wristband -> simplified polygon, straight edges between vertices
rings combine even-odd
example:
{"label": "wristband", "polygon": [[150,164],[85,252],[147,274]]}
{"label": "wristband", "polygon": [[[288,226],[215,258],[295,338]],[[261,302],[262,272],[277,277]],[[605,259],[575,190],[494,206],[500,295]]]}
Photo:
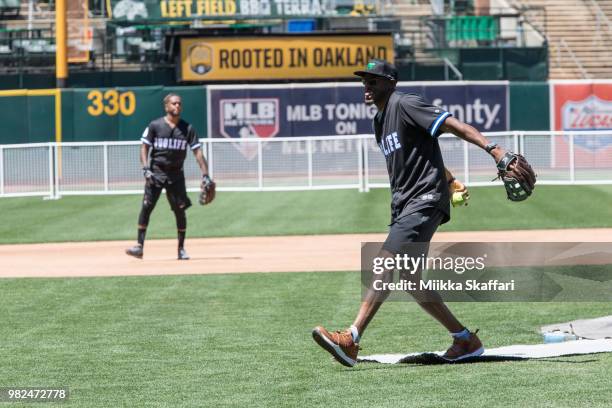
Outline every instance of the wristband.
{"label": "wristband", "polygon": [[492,150],[498,147],[498,144],[496,143],[490,143],[485,146],[485,148],[486,152],[490,154]]}

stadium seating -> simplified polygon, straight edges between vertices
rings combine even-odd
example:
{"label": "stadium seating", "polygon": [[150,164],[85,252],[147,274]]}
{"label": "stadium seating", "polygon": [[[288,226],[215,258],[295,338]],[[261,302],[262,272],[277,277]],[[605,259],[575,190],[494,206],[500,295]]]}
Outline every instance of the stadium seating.
{"label": "stadium seating", "polygon": [[[612,40],[612,0],[521,0],[514,2],[525,7],[544,7],[546,11],[545,15],[535,16],[529,19],[538,29],[545,33],[549,41],[550,53],[550,79],[561,79],[582,78],[583,74],[570,54],[570,50],[583,67],[589,77],[607,79],[612,78],[612,56],[609,45]],[[606,17],[598,16],[598,7]],[[562,46],[562,39],[568,46]]]}
{"label": "stadium seating", "polygon": [[12,66],[14,63],[14,59],[12,50],[10,49],[9,45],[4,44],[0,44],[0,66],[7,67]]}
{"label": "stadium seating", "polygon": [[[395,53],[398,65],[411,66],[411,73],[442,72],[444,76],[426,79],[455,78],[448,75],[449,61],[456,66],[466,79],[495,79],[538,80],[547,79],[548,66],[535,58],[543,58],[550,65],[550,78],[580,78],[583,74],[577,67],[577,59],[591,78],[612,78],[612,58],[607,46],[612,39],[612,0],[516,0],[507,2],[517,10],[508,9],[511,17],[492,14],[474,15],[474,0],[454,1],[454,11],[432,17],[432,6],[429,0],[379,0],[380,15],[372,19],[367,16],[371,11],[352,8],[357,3],[353,0],[334,0],[338,13],[346,13],[339,17],[287,19],[279,23],[267,32],[306,33],[319,30],[386,31],[394,33]],[[81,66],[87,69],[129,71],[154,70],[171,66],[172,60],[164,49],[166,32],[179,27],[150,22],[142,26],[114,22],[105,18],[92,16],[89,21],[92,28],[94,48],[98,57],[97,62]],[[16,31],[25,30],[26,21],[1,18],[5,36],[0,35],[0,67],[43,67],[49,64],[54,49],[53,40],[26,42],[21,41],[40,37],[32,33],[17,36]],[[33,26],[45,32],[44,37],[53,36],[53,5],[43,7],[35,3]],[[522,29],[530,25],[548,37],[548,44],[530,44],[520,40]],[[27,2],[20,0],[0,0],[0,14],[24,12]],[[493,60],[481,59],[473,52],[480,47],[481,56],[498,54],[499,58]],[[237,23],[233,28],[221,27],[230,34],[239,32]],[[241,25],[240,30],[260,33],[251,28]],[[503,18],[514,19],[509,29]],[[528,9],[540,10],[540,14],[529,14]],[[414,75],[403,79],[425,79]],[[534,47],[532,54],[525,46]],[[562,38],[567,46],[560,47]]]}
{"label": "stadium seating", "polygon": [[46,67],[54,65],[55,55],[55,45],[51,43],[51,40],[39,38],[37,39],[26,39],[14,40],[12,46],[18,56],[24,59],[24,65],[35,67]]}
{"label": "stadium seating", "polygon": [[497,20],[491,16],[455,16],[446,20],[446,38],[447,42],[495,41],[498,35],[498,27]]}
{"label": "stadium seating", "polygon": [[0,0],[0,17],[1,19],[13,17],[19,17],[21,4],[20,0]]}

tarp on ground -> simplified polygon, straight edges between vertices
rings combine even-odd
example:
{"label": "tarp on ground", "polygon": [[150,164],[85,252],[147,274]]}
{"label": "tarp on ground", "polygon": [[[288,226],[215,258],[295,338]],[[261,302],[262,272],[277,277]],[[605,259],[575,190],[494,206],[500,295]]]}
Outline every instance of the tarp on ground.
{"label": "tarp on ground", "polygon": [[[549,343],[530,345],[515,345],[497,348],[488,349],[480,356],[467,358],[458,362],[459,363],[468,363],[502,361],[548,358],[590,354],[608,352],[612,352],[612,340],[608,339],[600,340],[580,340],[557,343]],[[365,356],[357,358],[359,362],[370,362],[388,364],[419,364],[424,365],[447,364],[456,363],[443,358],[444,351],[433,352],[402,354],[385,354]]]}
{"label": "tarp on ground", "polygon": [[612,339],[612,315],[591,319],[582,319],[569,322],[552,324],[541,327],[540,331],[543,333],[558,331],[574,334],[581,338],[590,339],[603,339],[607,338]]}

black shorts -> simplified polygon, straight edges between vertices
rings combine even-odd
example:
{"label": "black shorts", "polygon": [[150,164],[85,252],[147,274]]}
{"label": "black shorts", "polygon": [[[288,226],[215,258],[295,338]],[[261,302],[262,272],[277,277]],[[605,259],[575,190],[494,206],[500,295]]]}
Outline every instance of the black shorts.
{"label": "black shorts", "polygon": [[431,240],[435,232],[445,216],[443,212],[436,208],[431,207],[422,209],[397,219],[390,227],[389,233],[387,238],[383,245],[383,249],[393,254],[407,253],[405,244],[418,242],[427,243]]}
{"label": "black shorts", "polygon": [[190,207],[192,203],[187,195],[184,175],[181,171],[181,173],[171,175],[155,173],[154,176],[153,181],[145,183],[144,200],[154,205],[156,204],[163,189],[165,189],[168,201],[173,211],[181,209],[185,210]]}

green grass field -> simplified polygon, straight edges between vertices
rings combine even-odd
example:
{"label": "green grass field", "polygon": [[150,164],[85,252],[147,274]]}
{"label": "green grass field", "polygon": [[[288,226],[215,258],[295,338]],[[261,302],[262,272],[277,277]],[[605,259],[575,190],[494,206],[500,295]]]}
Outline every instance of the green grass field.
{"label": "green grass field", "polygon": [[[385,189],[377,189],[367,193],[360,193],[354,190],[250,193],[220,193],[214,203],[206,208],[196,205],[188,211],[188,237],[316,234],[385,232],[389,219],[389,192]],[[118,196],[65,197],[56,201],[46,201],[39,198],[0,198],[0,212],[6,221],[0,224],[0,243],[18,243],[134,239],[141,195]],[[453,221],[441,227],[442,231],[525,229],[545,228],[612,227],[612,195],[612,186],[539,186],[531,199],[521,203],[513,203],[507,200],[502,187],[471,188],[472,196],[469,206],[453,210]],[[163,196],[152,216],[148,234],[148,238],[171,238],[176,236],[174,218]],[[197,202],[194,193],[191,200]]]}
{"label": "green grass field", "polygon": [[[359,303],[359,274],[342,272],[334,273],[298,273],[70,279],[0,279],[0,310],[4,311],[0,346],[0,386],[69,386],[72,398],[62,406],[89,407],[190,407],[226,406],[275,407],[279,406],[478,407],[609,407],[612,400],[612,353],[527,361],[435,366],[389,366],[365,363],[349,370],[336,363],[311,340],[310,331],[318,323],[335,328],[351,323]],[[610,303],[455,303],[452,308],[470,328],[480,328],[481,337],[488,347],[542,342],[537,330],[540,325],[577,318],[590,318],[610,313]],[[362,341],[362,354],[442,350],[449,346],[449,336],[413,303],[390,302],[383,307]]]}
{"label": "green grass field", "polygon": [[[612,353],[528,361],[432,366],[361,364],[350,370],[336,363],[311,340],[310,330],[320,323],[332,329],[347,327],[355,316],[360,300],[359,274],[354,272],[47,279],[0,279],[2,327],[0,346],[0,387],[69,386],[72,397],[63,407],[193,407],[224,406],[275,407],[279,406],[476,407],[609,407],[612,395]],[[366,194],[350,191],[275,193],[221,193],[211,207],[194,206],[188,214],[190,237],[384,232],[389,219],[389,191],[376,190]],[[55,202],[37,198],[0,199],[0,243],[133,239],[141,196],[67,197]],[[538,186],[534,197],[523,203],[509,203],[502,188],[473,188],[469,207],[453,210],[453,219],[442,231],[590,227],[612,227],[612,186],[586,186],[566,187]],[[470,328],[478,328],[486,347],[543,342],[537,330],[543,324],[610,314],[610,303],[455,303],[451,307]],[[383,307],[362,340],[363,354],[443,350],[451,343],[448,334],[413,303],[389,302]],[[175,237],[174,219],[163,198],[152,216],[149,238]]]}

